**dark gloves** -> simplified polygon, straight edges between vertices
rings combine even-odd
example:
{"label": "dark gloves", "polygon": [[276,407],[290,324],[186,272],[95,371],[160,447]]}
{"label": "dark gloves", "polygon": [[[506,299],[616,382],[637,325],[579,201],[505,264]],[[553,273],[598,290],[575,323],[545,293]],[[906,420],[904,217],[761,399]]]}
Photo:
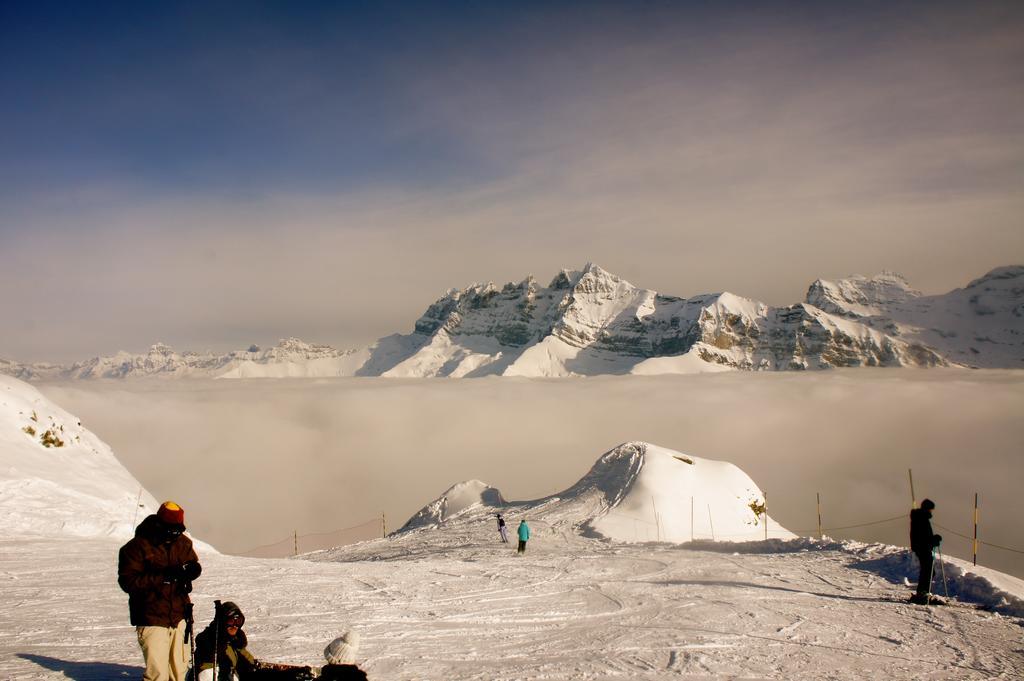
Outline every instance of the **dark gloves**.
{"label": "dark gloves", "polygon": [[189,561],[181,565],[169,566],[163,570],[164,583],[175,583],[184,582],[189,583],[198,577],[201,573],[201,565],[196,561]]}
{"label": "dark gloves", "polygon": [[182,565],[182,570],[185,580],[192,581],[198,578],[202,572],[201,565],[196,561],[188,561]]}
{"label": "dark gloves", "polygon": [[307,666],[300,667],[298,666],[257,661],[254,671],[255,673],[250,678],[260,681],[313,681],[317,678],[311,667]]}
{"label": "dark gloves", "polygon": [[163,569],[163,581],[166,583],[176,583],[184,580],[183,566],[177,565],[179,566],[169,566]]}
{"label": "dark gloves", "polygon": [[934,534],[936,535],[933,535],[933,546],[937,546],[936,547],[940,545],[942,540],[942,536],[938,534]]}

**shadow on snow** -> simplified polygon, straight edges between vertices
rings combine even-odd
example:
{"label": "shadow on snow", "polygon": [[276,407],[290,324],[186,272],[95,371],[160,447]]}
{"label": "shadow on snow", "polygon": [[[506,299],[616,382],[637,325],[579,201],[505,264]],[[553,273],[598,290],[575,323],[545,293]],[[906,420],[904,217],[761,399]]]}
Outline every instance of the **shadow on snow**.
{"label": "shadow on snow", "polygon": [[111,679],[124,678],[138,679],[142,676],[143,668],[138,666],[101,662],[87,662],[66,660],[40,655],[25,653],[18,653],[17,657],[30,661],[44,668],[63,673],[66,677],[75,681],[107,681]]}

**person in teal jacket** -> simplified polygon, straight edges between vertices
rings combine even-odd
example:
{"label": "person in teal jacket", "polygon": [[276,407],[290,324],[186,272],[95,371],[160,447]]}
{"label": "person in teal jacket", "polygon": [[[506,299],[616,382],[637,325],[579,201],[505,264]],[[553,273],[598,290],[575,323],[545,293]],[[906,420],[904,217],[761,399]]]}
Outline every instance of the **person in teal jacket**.
{"label": "person in teal jacket", "polygon": [[530,536],[530,529],[525,520],[526,519],[522,519],[518,527],[518,538],[519,540],[517,552],[519,554],[525,553],[527,542]]}

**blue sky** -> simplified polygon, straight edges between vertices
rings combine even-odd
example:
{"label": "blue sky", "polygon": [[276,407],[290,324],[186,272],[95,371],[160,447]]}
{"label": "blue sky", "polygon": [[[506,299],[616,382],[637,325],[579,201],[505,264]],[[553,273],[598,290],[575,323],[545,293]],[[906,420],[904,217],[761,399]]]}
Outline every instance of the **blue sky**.
{"label": "blue sky", "polygon": [[25,294],[0,296],[0,358],[65,359],[168,342],[180,348],[232,348],[293,335],[346,347],[410,328],[416,316],[448,287],[553,274],[592,260],[638,285],[681,296],[726,289],[775,304],[797,302],[813,279],[898,269],[927,293],[950,290],[996,266],[1024,261],[1024,118],[1024,12],[1018,3],[859,3],[852,10],[829,3],[101,3],[5,2],[0,11],[0,288]]}
{"label": "blue sky", "polygon": [[472,173],[472,159],[452,132],[417,112],[415,83],[430,76],[424,55],[440,59],[448,41],[466,41],[461,24],[440,31],[439,19],[424,12],[375,10],[371,3],[278,3],[29,3],[5,9],[3,88],[13,96],[3,110],[8,152],[3,167],[7,191],[91,184],[101,177],[130,181],[158,193],[194,192],[253,193],[350,189],[380,181],[412,182]]}

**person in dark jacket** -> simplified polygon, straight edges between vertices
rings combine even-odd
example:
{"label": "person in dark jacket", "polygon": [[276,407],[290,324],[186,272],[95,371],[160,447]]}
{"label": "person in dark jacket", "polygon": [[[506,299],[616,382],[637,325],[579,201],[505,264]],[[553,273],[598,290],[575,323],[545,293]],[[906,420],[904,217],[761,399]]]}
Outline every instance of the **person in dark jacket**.
{"label": "person in dark jacket", "polygon": [[247,676],[258,667],[257,659],[247,650],[247,638],[242,628],[245,621],[244,614],[235,603],[229,601],[216,604],[214,620],[196,637],[196,653],[195,657],[198,673],[193,675],[199,681],[213,680],[213,668],[217,667],[217,680],[228,681]]}
{"label": "person in dark jacket", "polygon": [[245,617],[239,606],[230,601],[223,602],[216,601],[214,619],[196,638],[196,667],[190,681],[213,681],[216,666],[216,681],[311,681],[314,677],[311,668],[271,663],[258,660],[248,649],[247,637],[243,629]]}
{"label": "person in dark jacket", "polygon": [[501,539],[503,543],[508,543],[506,522],[502,515],[499,513],[496,515],[498,528]]}
{"label": "person in dark jacket", "polygon": [[916,592],[910,599],[912,603],[921,604],[928,604],[932,578],[934,560],[933,551],[941,542],[941,536],[933,533],[930,521],[935,504],[929,499],[924,499],[918,509],[913,509],[910,514],[910,542],[912,552],[917,556],[920,566],[920,573]]}
{"label": "person in dark jacket", "polygon": [[201,575],[201,567],[190,539],[184,535],[184,510],[174,502],[168,501],[161,505],[156,514],[146,517],[136,529],[134,538],[120,548],[118,568],[118,584],[129,596],[130,623],[136,627],[137,638],[145,660],[144,681],[184,681],[188,666],[184,642],[187,617],[191,614],[190,594],[193,581]]}
{"label": "person in dark jacket", "polygon": [[324,655],[328,664],[321,668],[317,681],[367,681],[367,674],[356,665],[356,655],[360,639],[358,632],[350,630],[331,642],[324,650]]}

